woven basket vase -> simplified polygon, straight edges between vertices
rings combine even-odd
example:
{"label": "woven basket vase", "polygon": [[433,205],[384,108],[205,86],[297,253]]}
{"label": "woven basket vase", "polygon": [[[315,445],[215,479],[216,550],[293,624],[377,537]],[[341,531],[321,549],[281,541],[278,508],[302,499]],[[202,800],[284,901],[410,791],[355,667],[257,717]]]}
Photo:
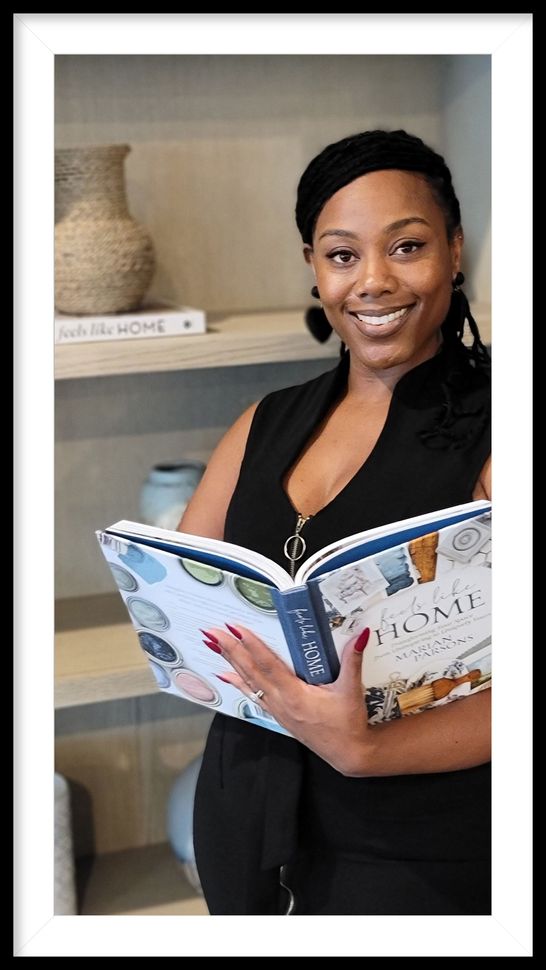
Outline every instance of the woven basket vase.
{"label": "woven basket vase", "polygon": [[124,174],[124,160],[130,150],[129,145],[107,145],[56,150],[55,156],[56,193],[55,198],[55,302],[57,310],[64,313],[98,314],[134,311],[139,307],[153,275],[155,264],[152,240],[147,230],[131,217],[127,204]]}

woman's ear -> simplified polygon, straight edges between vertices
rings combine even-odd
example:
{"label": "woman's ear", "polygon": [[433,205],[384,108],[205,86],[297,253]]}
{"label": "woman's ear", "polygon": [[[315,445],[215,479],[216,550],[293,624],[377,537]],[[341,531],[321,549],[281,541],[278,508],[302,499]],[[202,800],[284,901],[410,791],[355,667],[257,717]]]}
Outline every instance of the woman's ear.
{"label": "woman's ear", "polygon": [[306,263],[312,267],[314,272],[314,256],[312,247],[307,244],[303,248],[303,253]]}
{"label": "woman's ear", "polygon": [[455,277],[460,270],[461,264],[462,251],[464,243],[464,234],[462,229],[460,226],[455,233],[451,243],[452,265],[452,277]]}

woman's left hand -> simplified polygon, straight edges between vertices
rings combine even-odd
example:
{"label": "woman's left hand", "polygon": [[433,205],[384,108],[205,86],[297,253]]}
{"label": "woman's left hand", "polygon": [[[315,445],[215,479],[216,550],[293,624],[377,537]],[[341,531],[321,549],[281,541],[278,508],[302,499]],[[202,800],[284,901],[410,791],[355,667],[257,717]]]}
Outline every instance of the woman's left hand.
{"label": "woman's left hand", "polygon": [[352,777],[365,774],[365,751],[369,733],[361,674],[363,651],[369,635],[369,629],[347,643],[341,659],[340,673],[334,683],[319,686],[306,683],[294,674],[284,662],[259,638],[246,627],[229,625],[240,634],[240,638],[219,628],[211,628],[204,632],[233,668],[233,672],[222,674],[221,679],[237,688],[249,698],[257,691],[261,691],[259,704],[295,737],[342,774]]}

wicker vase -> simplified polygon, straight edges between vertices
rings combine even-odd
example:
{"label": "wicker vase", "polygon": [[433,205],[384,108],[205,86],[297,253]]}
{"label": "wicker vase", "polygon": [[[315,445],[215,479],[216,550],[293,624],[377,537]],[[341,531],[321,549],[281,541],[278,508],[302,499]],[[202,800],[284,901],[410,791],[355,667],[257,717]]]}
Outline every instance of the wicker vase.
{"label": "wicker vase", "polygon": [[108,145],[56,150],[55,303],[60,313],[99,314],[132,311],[139,307],[153,275],[155,264],[152,240],[147,230],[132,218],[128,209],[125,189],[124,160],[130,150],[129,145]]}

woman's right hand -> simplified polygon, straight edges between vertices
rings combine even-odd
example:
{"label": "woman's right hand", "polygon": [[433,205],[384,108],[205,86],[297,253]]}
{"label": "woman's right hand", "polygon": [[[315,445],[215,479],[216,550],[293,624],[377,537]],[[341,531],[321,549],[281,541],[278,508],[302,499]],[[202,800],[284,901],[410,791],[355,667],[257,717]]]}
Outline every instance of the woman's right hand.
{"label": "woman's right hand", "polygon": [[250,630],[235,621],[229,624],[232,634],[220,628],[212,627],[204,631],[211,641],[211,649],[221,653],[233,668],[233,673],[222,674],[221,679],[237,688],[251,700],[255,700],[254,693],[260,692],[259,704],[295,737],[342,774],[349,775],[366,774],[366,751],[373,728],[368,728],[362,681],[362,655],[370,630],[365,631],[346,645],[341,660],[340,672],[335,682],[318,686],[304,682],[258,637]]}

